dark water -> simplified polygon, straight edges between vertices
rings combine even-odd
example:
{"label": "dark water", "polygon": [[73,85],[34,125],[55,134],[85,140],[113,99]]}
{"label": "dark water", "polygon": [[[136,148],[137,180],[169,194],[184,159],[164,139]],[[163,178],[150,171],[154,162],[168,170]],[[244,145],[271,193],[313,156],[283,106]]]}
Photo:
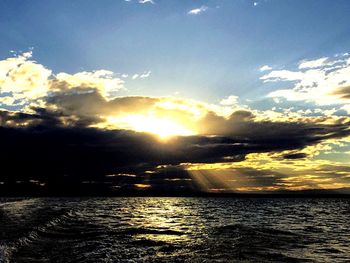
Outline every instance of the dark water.
{"label": "dark water", "polygon": [[258,199],[202,198],[98,198],[80,199],[68,198],[4,199],[0,200],[0,262],[130,262],[350,262],[350,200],[344,199]]}

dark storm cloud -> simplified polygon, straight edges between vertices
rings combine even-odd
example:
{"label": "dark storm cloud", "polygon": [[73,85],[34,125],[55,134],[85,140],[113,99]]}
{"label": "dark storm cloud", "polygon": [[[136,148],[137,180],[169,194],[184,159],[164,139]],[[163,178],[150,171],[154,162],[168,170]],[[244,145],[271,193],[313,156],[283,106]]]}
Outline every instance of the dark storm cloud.
{"label": "dark storm cloud", "polygon": [[[235,112],[226,122],[215,114],[208,115],[208,126],[212,125],[211,130],[216,131],[211,121],[219,121],[216,136],[204,136],[206,135],[175,137],[165,143],[148,134],[124,130],[106,130],[87,127],[91,124],[97,122],[97,116],[87,117],[72,115],[59,111],[36,108],[34,114],[0,112],[0,138],[1,150],[0,154],[1,170],[0,181],[14,184],[28,181],[44,183],[55,187],[62,186],[93,183],[104,184],[111,188],[121,178],[129,185],[151,182],[151,186],[162,185],[164,181],[176,183],[179,188],[188,185],[188,178],[179,172],[179,177],[174,177],[175,171],[166,171],[149,174],[145,171],[155,171],[158,165],[177,165],[181,163],[208,163],[242,161],[248,153],[274,152],[285,150],[295,150],[318,143],[327,139],[344,137],[350,134],[348,123],[338,124],[296,123],[272,122],[267,121],[257,122],[249,111],[243,111]],[[291,154],[283,157],[288,159],[303,158],[301,154]],[[265,182],[274,179],[264,175],[260,180]],[[117,174],[134,174],[136,177],[119,175]],[[118,175],[109,177],[105,175]],[[96,95],[88,94],[87,97]]]}
{"label": "dark storm cloud", "polygon": [[[148,164],[152,166],[164,164],[195,163],[203,162],[207,163],[227,161],[239,161],[244,160],[244,156],[249,153],[279,151],[293,149],[300,149],[327,139],[348,136],[350,132],[348,123],[330,125],[307,123],[260,122],[246,121],[236,122],[229,136],[179,136],[165,143],[148,134],[122,130],[105,130],[85,127],[93,120],[72,120],[69,126],[64,125],[68,117],[60,113],[50,112],[44,109],[36,109],[36,114],[11,113],[5,112],[0,113],[2,126],[1,130],[2,152],[4,158],[11,153],[23,153],[14,157],[26,159],[51,160],[63,164],[68,162],[67,170],[71,169],[76,173],[91,171],[98,174],[110,173],[119,167],[124,167]],[[304,154],[298,153],[283,156],[287,159],[304,158]],[[30,123],[25,127],[18,128],[16,124],[26,123]],[[91,165],[98,167],[97,169],[85,168]],[[13,127],[5,127],[10,122]],[[85,166],[81,167],[85,161]]]}
{"label": "dark storm cloud", "polygon": [[246,139],[250,142],[255,142],[262,145],[265,144],[270,145],[275,144],[277,149],[279,147],[289,149],[288,144],[294,148],[302,147],[327,139],[347,136],[349,133],[349,121],[346,121],[328,125],[315,122],[306,119],[298,122],[294,121],[255,121],[253,114],[248,111],[236,111],[227,119],[221,116],[216,115],[214,112],[210,112],[201,120],[200,125],[201,128],[200,133],[205,134],[214,134],[232,138],[239,138],[242,140]]}

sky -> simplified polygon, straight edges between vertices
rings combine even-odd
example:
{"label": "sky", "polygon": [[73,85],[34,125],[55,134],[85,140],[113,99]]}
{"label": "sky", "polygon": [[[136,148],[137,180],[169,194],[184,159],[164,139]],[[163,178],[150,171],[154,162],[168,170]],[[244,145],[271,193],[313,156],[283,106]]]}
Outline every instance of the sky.
{"label": "sky", "polygon": [[350,117],[350,48],[349,1],[249,0],[224,1],[116,0],[33,1],[0,0],[0,139],[3,149],[0,156],[4,163],[0,186],[12,190],[64,191],[68,187],[90,191],[156,191],[253,192],[275,192],[323,189],[341,192],[350,187]]}

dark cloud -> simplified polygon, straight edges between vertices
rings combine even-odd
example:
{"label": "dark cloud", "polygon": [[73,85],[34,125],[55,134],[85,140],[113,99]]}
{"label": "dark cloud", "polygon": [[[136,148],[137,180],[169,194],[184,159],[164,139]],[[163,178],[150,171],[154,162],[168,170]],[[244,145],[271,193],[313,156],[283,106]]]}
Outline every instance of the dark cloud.
{"label": "dark cloud", "polygon": [[[348,136],[350,132],[348,123],[331,124],[271,122],[267,121],[255,121],[253,115],[247,111],[236,112],[226,122],[220,117],[212,113],[205,118],[214,133],[215,128],[212,122],[220,121],[216,136],[181,136],[173,138],[166,143],[149,134],[123,130],[106,130],[87,127],[92,123],[96,122],[98,117],[84,117],[68,114],[61,111],[51,111],[46,109],[36,108],[34,114],[0,112],[0,138],[1,150],[0,155],[1,165],[0,182],[15,185],[33,184],[50,186],[56,189],[76,188],[97,186],[108,189],[124,186],[134,188],[138,184],[149,184],[160,189],[167,183],[181,189],[194,187],[185,171],[165,170],[159,172],[158,165],[174,166],[184,163],[208,163],[242,161],[248,153],[272,152],[301,149],[328,139]],[[287,159],[304,158],[303,154],[297,153],[283,156]],[[263,175],[260,180],[270,182],[271,177]],[[96,96],[92,93],[85,96]],[[131,174],[136,176],[126,176]]]}
{"label": "dark cloud", "polygon": [[95,88],[76,88],[68,90],[52,93],[47,99],[48,107],[53,105],[66,114],[72,114],[80,116],[94,116],[107,115],[112,113],[116,115],[120,113],[135,113],[144,111],[155,105],[154,104],[160,100],[155,98],[136,96],[132,97],[120,97],[110,100],[106,100]]}
{"label": "dark cloud", "polygon": [[[293,121],[289,122],[273,121],[256,121],[253,116],[247,112],[243,114],[250,117],[238,118],[235,111],[230,118],[226,119],[211,112],[201,121],[201,133],[210,135],[214,134],[233,139],[237,142],[243,143],[247,143],[247,148],[258,145],[258,148],[265,151],[276,150],[274,151],[303,148],[308,145],[311,145],[327,139],[344,137],[349,135],[350,130],[348,121],[340,122],[333,124],[323,124],[306,120],[298,122]],[[237,114],[241,116],[241,113]]]}
{"label": "dark cloud", "polygon": [[303,153],[290,153],[292,154],[287,154],[283,155],[283,158],[286,159],[302,159],[307,157],[307,154]]}
{"label": "dark cloud", "polygon": [[277,187],[281,185],[281,179],[282,179],[288,176],[285,174],[270,170],[264,170],[264,171],[251,168],[247,167],[248,168],[240,168],[236,169],[236,173],[240,176],[237,177],[240,178],[240,187]]}
{"label": "dark cloud", "polygon": [[350,99],[350,86],[344,86],[346,87],[341,87],[337,88],[333,93],[332,91],[332,95],[337,95],[344,99]]}
{"label": "dark cloud", "polygon": [[16,112],[0,111],[0,127],[28,127],[43,126],[50,127],[63,126],[86,127],[93,124],[100,122],[102,120],[97,116],[79,116],[66,114],[61,111],[56,110],[54,111],[43,108],[32,108],[33,114],[24,113],[20,112]]}

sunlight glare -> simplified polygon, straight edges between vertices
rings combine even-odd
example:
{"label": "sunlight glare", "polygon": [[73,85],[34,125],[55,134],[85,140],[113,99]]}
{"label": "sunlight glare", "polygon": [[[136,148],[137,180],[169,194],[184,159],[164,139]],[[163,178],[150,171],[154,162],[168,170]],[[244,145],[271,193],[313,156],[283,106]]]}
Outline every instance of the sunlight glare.
{"label": "sunlight glare", "polygon": [[107,122],[119,128],[130,129],[139,132],[146,132],[158,135],[161,139],[165,140],[173,136],[183,136],[194,135],[195,133],[194,131],[188,128],[181,124],[177,121],[165,118],[161,118],[152,116],[142,115],[131,115],[123,117],[108,117]]}

